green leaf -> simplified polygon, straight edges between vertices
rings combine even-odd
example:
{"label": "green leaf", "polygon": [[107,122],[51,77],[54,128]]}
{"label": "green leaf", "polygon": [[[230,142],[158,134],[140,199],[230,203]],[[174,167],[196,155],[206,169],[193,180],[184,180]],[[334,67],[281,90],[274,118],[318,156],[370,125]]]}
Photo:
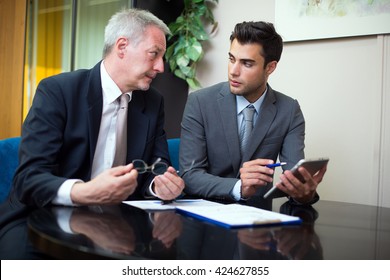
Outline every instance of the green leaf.
{"label": "green leaf", "polygon": [[198,89],[201,88],[201,84],[194,78],[195,79],[186,79],[186,81],[190,88],[194,89]]}
{"label": "green leaf", "polygon": [[186,55],[181,55],[176,57],[176,62],[177,64],[180,68],[188,65],[190,60],[188,56]]}
{"label": "green leaf", "polygon": [[184,80],[186,80],[186,77],[185,76],[181,71],[177,69],[177,70],[174,71],[174,74],[178,77]]}
{"label": "green leaf", "polygon": [[189,47],[189,41],[187,41],[185,37],[180,37],[176,42],[175,50],[175,54],[176,52],[177,54],[181,52],[185,52],[185,48]]}
{"label": "green leaf", "polygon": [[165,54],[165,57],[168,61],[173,54],[174,50],[174,45],[172,45],[168,47]]}
{"label": "green leaf", "polygon": [[176,59],[173,58],[169,60],[169,64],[171,71],[174,71],[177,67]]}
{"label": "green leaf", "polygon": [[181,66],[179,65],[180,70],[184,75],[188,77],[189,75],[190,73],[191,75],[191,68],[187,66]]}
{"label": "green leaf", "polygon": [[196,75],[195,66],[197,65],[192,64],[190,68],[188,73],[186,75],[187,78],[194,79]]}
{"label": "green leaf", "polygon": [[198,61],[200,57],[201,59],[202,53],[202,48],[201,44],[197,41],[195,43],[188,48],[186,49],[186,53],[190,59],[194,61]]}

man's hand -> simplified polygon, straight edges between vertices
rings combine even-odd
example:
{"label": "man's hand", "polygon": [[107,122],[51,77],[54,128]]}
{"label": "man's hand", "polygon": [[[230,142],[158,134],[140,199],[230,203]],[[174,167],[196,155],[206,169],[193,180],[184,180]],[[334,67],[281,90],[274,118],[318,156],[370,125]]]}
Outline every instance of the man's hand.
{"label": "man's hand", "polygon": [[95,205],[116,204],[120,203],[135,191],[137,184],[137,180],[138,172],[134,169],[132,164],[124,166],[120,166],[109,169],[105,171],[90,181],[85,183],[77,183],[72,187],[71,194],[72,202],[79,205]]}
{"label": "man's hand", "polygon": [[242,198],[248,198],[254,195],[259,187],[262,187],[273,181],[272,176],[275,171],[271,168],[266,167],[266,165],[274,163],[273,160],[265,159],[256,159],[251,161],[245,162],[240,169],[240,178],[242,183],[241,188],[241,194]]}
{"label": "man's hand", "polygon": [[278,188],[294,199],[298,202],[303,203],[307,203],[311,201],[314,197],[317,189],[318,184],[322,181],[324,175],[327,169],[327,166],[322,167],[317,173],[312,176],[305,168],[301,167],[298,169],[299,173],[303,176],[305,182],[303,183],[297,178],[293,175],[291,171],[287,170],[280,176],[280,182],[276,184],[277,189]]}
{"label": "man's hand", "polygon": [[162,175],[156,176],[154,179],[154,191],[155,193],[160,199],[165,200],[170,200],[174,199],[179,196],[182,192],[184,188],[185,184],[184,185],[184,180],[179,176],[174,168],[170,166],[166,172]]}

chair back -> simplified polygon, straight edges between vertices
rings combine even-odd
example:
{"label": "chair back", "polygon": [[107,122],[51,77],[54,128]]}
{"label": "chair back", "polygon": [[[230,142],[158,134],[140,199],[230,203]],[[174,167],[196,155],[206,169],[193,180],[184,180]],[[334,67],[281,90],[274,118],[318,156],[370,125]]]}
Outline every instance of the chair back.
{"label": "chair back", "polygon": [[0,203],[6,200],[10,191],[14,174],[16,169],[18,165],[18,152],[20,141],[20,137],[16,137],[10,138],[0,140]]}
{"label": "chair back", "polygon": [[172,165],[176,170],[179,170],[179,154],[180,138],[172,138],[167,140],[168,142],[168,146],[170,158]]}

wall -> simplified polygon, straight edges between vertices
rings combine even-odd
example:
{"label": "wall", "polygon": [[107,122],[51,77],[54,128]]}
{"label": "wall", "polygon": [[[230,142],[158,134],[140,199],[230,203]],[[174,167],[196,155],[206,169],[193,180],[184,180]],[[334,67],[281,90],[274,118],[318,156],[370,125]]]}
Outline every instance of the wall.
{"label": "wall", "polygon": [[24,51],[24,41],[26,14],[26,0],[0,0],[0,139],[17,136],[20,135],[22,119],[23,75]]}
{"label": "wall", "polygon": [[[269,82],[273,88],[297,99],[300,103],[305,116],[307,125],[306,136],[306,157],[329,156],[330,162],[326,176],[319,188],[321,199],[390,207],[390,76],[390,39],[388,34],[378,36],[368,36],[286,43],[282,57],[277,69],[270,78]],[[204,60],[198,69],[198,77],[203,87],[227,79],[227,68],[230,34],[237,22],[255,20],[260,20],[274,22],[275,2],[268,0],[242,0],[237,11],[237,1],[220,1],[213,13],[219,23],[219,30],[206,47],[207,51]]]}

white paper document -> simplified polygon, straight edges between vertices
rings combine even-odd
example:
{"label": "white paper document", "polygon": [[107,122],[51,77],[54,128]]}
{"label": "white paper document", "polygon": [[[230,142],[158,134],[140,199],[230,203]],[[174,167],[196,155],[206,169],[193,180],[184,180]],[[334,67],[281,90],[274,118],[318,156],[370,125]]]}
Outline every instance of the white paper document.
{"label": "white paper document", "polygon": [[176,210],[181,213],[212,223],[231,228],[236,228],[274,225],[293,224],[301,224],[301,218],[257,208],[238,204],[230,204],[226,205],[220,204],[219,206],[208,207],[208,206],[198,207],[177,206]]}
{"label": "white paper document", "polygon": [[230,228],[254,227],[259,226],[272,226],[288,224],[301,224],[301,219],[300,218],[254,207],[237,204],[225,204],[199,199],[179,199],[169,204],[162,204],[160,200],[123,201],[123,203],[145,210],[157,211],[168,210],[175,210],[179,213],[189,216],[211,223]]}
{"label": "white paper document", "polygon": [[222,205],[222,204],[201,199],[179,199],[167,204],[162,204],[161,200],[147,200],[127,201],[123,201],[123,203],[139,208],[145,210],[173,210],[180,206],[185,206],[188,208],[195,207],[204,207],[217,206]]}

